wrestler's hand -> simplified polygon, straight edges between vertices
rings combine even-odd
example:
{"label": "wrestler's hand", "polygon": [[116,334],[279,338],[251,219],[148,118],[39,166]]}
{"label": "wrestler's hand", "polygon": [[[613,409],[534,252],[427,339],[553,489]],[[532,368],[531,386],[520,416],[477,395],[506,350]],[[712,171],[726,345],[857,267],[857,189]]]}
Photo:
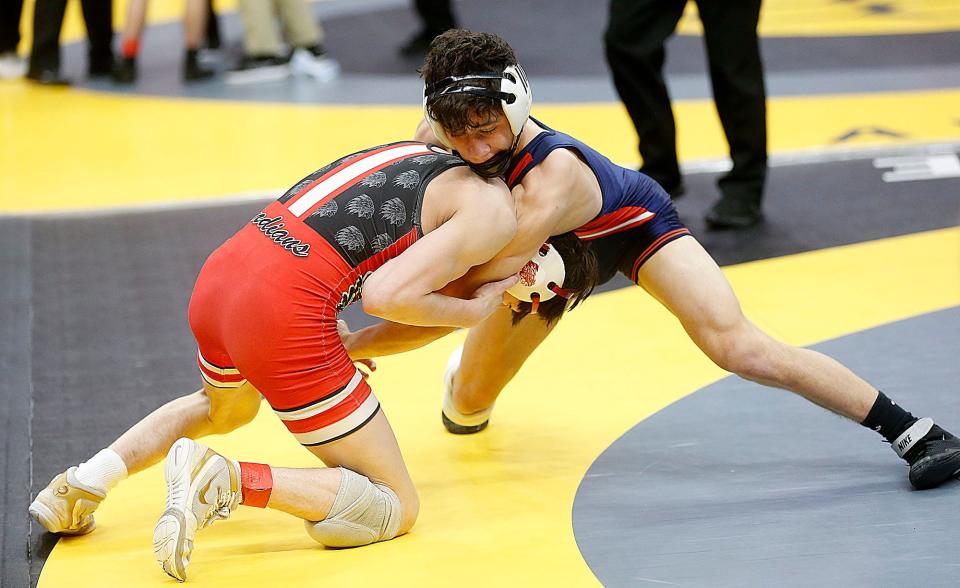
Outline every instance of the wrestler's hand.
{"label": "wrestler's hand", "polygon": [[[353,340],[353,334],[344,320],[338,318],[337,323],[337,331],[340,336],[344,346],[349,355],[351,351],[351,344]],[[371,373],[372,372],[376,371],[377,367],[375,361],[367,358],[361,359],[355,359],[351,358],[353,361],[367,367]],[[361,373],[364,378],[369,377],[369,373],[361,369]]]}
{"label": "wrestler's hand", "polygon": [[480,322],[504,304],[504,293],[519,281],[519,275],[515,274],[497,282],[491,282],[483,285],[476,289],[471,296],[471,301],[474,301],[478,306],[478,313],[479,319],[476,323]]}

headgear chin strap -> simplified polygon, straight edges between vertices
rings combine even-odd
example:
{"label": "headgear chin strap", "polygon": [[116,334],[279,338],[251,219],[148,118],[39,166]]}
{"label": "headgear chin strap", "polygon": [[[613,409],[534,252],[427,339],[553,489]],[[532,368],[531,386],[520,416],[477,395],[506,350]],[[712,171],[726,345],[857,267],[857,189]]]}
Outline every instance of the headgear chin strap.
{"label": "headgear chin strap", "polygon": [[[519,140],[519,136],[528,118],[532,104],[532,94],[525,74],[520,64],[508,66],[500,73],[491,72],[451,76],[425,86],[423,103],[426,120],[437,138],[448,148],[453,147],[441,124],[430,113],[431,103],[439,97],[457,94],[466,94],[499,99],[504,113],[507,118],[515,138],[514,142],[509,152],[501,152],[485,162],[471,166],[477,173],[486,177],[496,177],[505,172]],[[480,80],[500,80],[500,90],[491,89],[475,83]]]}
{"label": "headgear chin strap", "polygon": [[484,178],[498,178],[506,173],[511,161],[513,155],[519,142],[519,136],[516,136],[510,148],[511,149],[501,151],[484,162],[477,164],[467,162],[473,171]]}

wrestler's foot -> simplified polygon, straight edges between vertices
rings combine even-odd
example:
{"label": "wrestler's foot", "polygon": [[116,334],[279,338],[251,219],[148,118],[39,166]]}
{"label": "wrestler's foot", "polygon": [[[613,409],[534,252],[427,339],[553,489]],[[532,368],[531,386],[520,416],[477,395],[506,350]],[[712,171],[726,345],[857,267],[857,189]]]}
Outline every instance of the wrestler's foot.
{"label": "wrestler's foot", "polygon": [[493,406],[477,413],[467,414],[460,413],[454,406],[452,398],[453,390],[453,380],[459,368],[463,350],[461,345],[450,355],[444,376],[444,389],[441,416],[445,428],[451,433],[460,435],[477,433],[483,430],[488,426],[490,413],[492,412]]}
{"label": "wrestler's foot", "polygon": [[30,514],[49,532],[67,535],[84,535],[94,530],[96,525],[93,513],[105,496],[102,490],[80,483],[76,477],[77,467],[72,467],[54,478],[38,495],[28,508]]}
{"label": "wrestler's foot", "polygon": [[914,488],[920,490],[934,488],[952,478],[960,476],[960,440],[934,423],[931,418],[922,418],[915,422],[891,444],[895,452],[910,464],[909,479]]}
{"label": "wrestler's foot", "polygon": [[239,464],[190,439],[182,438],[173,444],[168,453],[165,464],[165,477],[167,484],[167,499],[166,508],[155,527],[154,538],[154,551],[158,562],[166,573],[181,582],[186,581],[186,570],[192,551],[196,531],[212,524],[215,520],[226,519],[239,504],[242,496]]}

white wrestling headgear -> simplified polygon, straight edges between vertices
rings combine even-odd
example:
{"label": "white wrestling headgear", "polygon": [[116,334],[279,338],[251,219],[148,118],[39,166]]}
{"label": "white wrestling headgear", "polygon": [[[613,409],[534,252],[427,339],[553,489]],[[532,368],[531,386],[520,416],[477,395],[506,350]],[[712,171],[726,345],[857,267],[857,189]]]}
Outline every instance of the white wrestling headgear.
{"label": "white wrestling headgear", "polygon": [[536,313],[539,304],[558,295],[566,299],[570,299],[570,293],[563,289],[562,285],[565,277],[565,266],[562,258],[555,248],[549,243],[545,243],[534,256],[519,272],[520,280],[513,286],[506,291],[521,301],[531,302],[533,306],[531,312]]}
{"label": "white wrestling headgear", "polygon": [[[520,64],[508,66],[500,73],[491,72],[451,76],[425,86],[423,103],[425,118],[435,135],[448,147],[452,146],[442,127],[430,113],[430,104],[436,99],[442,96],[462,93],[500,99],[502,108],[509,122],[514,136],[518,137],[529,116],[532,104],[532,93],[524,71]],[[500,87],[499,91],[474,83],[479,80],[500,80]]]}

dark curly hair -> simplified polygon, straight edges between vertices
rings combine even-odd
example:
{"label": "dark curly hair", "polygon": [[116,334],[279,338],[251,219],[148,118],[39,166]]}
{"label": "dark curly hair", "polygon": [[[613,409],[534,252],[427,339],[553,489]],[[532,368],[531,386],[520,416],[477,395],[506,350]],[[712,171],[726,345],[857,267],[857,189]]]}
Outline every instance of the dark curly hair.
{"label": "dark curly hair", "polygon": [[[548,242],[554,246],[563,259],[565,268],[565,276],[562,288],[571,294],[572,304],[567,308],[569,301],[558,295],[539,304],[538,311],[536,316],[550,324],[558,320],[566,310],[572,310],[591,294],[599,279],[599,271],[597,259],[589,244],[580,240],[574,233],[569,232],[549,238]],[[531,302],[520,302],[518,311],[514,312],[512,319],[514,325],[518,324],[522,319],[531,313],[532,307]]]}
{"label": "dark curly hair", "polygon": [[[451,29],[436,37],[431,44],[423,65],[418,71],[426,87],[451,76],[481,73],[502,72],[506,67],[518,64],[517,57],[509,44],[500,37],[491,33],[475,32],[464,29]],[[462,134],[469,128],[474,128],[493,122],[502,112],[500,101],[494,98],[465,94],[444,95],[429,101],[426,106],[430,115],[441,124],[446,131],[454,135]],[[499,89],[498,80],[478,80],[472,83],[492,89]],[[471,115],[476,116],[481,124],[471,124]]]}

